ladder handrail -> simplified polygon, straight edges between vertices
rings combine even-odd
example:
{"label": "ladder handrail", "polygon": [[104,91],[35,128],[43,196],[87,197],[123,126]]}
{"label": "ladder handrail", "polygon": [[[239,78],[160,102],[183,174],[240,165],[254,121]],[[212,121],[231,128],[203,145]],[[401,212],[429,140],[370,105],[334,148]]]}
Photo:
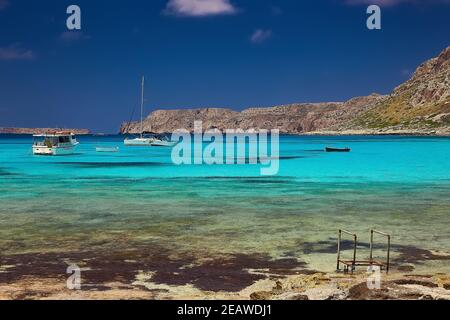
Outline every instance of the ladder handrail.
{"label": "ladder handrail", "polygon": [[372,263],[373,259],[373,239],[374,233],[384,236],[387,238],[387,246],[388,244],[387,253],[386,270],[386,274],[389,270],[390,262],[390,252],[391,240],[391,236],[388,234],[380,231],[374,230],[376,229],[371,229],[370,248],[370,260]]}
{"label": "ladder handrail", "polygon": [[358,236],[354,233],[352,233],[346,230],[342,229],[338,230],[343,233],[345,233],[354,237],[356,237]]}
{"label": "ladder handrail", "polygon": [[341,249],[342,233],[344,233],[353,237],[354,245],[353,251],[352,268],[353,269],[356,263],[356,259],[357,241],[357,234],[349,232],[349,231],[341,229],[338,230],[338,235],[337,262],[337,270],[339,270],[340,264],[340,255]]}
{"label": "ladder handrail", "polygon": [[388,237],[390,237],[390,235],[386,233],[379,231],[378,231],[374,229],[372,229],[371,232],[375,233]]}

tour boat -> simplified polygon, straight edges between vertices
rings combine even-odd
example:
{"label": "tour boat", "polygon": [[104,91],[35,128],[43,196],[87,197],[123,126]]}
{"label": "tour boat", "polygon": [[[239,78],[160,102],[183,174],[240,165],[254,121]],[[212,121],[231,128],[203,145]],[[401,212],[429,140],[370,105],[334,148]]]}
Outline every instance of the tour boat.
{"label": "tour boat", "polygon": [[34,155],[68,155],[73,154],[78,143],[75,137],[71,132],[66,132],[62,131],[60,132],[57,131],[53,132],[49,132],[49,133],[33,135],[34,140],[40,137],[40,141],[34,141],[32,149]]}

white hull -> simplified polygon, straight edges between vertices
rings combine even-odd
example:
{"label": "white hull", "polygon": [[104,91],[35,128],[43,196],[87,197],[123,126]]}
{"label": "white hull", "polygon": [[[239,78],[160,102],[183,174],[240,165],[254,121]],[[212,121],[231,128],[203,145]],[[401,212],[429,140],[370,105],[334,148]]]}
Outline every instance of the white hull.
{"label": "white hull", "polygon": [[124,144],[127,146],[151,146],[154,141],[154,139],[150,138],[136,138],[134,139],[126,139],[124,140]]}
{"label": "white hull", "polygon": [[99,152],[119,152],[119,148],[117,147],[96,147],[96,151]]}
{"label": "white hull", "polygon": [[152,144],[152,146],[170,147],[174,146],[176,143],[177,142],[169,141],[155,140]]}
{"label": "white hull", "polygon": [[49,147],[45,146],[33,146],[33,154],[36,155],[49,155],[53,156],[60,155],[70,155],[74,153],[76,145],[72,145],[68,146]]}

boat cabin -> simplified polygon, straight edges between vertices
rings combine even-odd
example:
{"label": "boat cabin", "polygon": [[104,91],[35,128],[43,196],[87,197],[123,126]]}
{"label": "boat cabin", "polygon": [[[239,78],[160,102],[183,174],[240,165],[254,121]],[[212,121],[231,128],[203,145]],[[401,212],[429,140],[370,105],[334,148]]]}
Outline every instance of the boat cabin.
{"label": "boat cabin", "polygon": [[[74,135],[70,132],[58,131],[46,133],[33,135],[33,154],[48,155],[71,154],[74,148],[78,143]],[[35,140],[40,139],[37,141]]]}

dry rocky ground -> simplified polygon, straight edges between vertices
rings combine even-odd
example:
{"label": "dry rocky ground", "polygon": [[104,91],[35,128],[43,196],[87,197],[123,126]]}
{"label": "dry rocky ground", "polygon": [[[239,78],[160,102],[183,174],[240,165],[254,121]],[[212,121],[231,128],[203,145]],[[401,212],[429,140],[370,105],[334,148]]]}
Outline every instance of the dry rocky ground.
{"label": "dry rocky ground", "polygon": [[96,288],[82,288],[82,290],[67,290],[65,278],[47,278],[25,277],[15,283],[0,286],[0,299],[84,299],[166,299],[188,299],[201,300],[205,299],[266,300],[405,300],[450,300],[450,276],[442,274],[432,275],[412,275],[397,274],[382,275],[381,285],[380,289],[369,289],[367,283],[367,274],[361,273],[352,275],[332,273],[333,274],[315,273],[316,274],[288,276],[281,278],[260,280],[248,287],[238,292],[209,292],[198,289],[190,285],[176,286],[156,284],[151,282],[151,274],[141,274],[133,284],[107,283],[108,289]]}

